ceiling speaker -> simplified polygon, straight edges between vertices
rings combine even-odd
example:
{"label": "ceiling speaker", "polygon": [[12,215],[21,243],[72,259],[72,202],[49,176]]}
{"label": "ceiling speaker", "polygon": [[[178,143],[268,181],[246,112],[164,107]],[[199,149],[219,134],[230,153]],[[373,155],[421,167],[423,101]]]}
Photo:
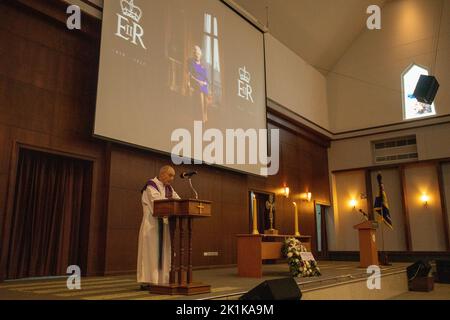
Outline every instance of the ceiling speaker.
{"label": "ceiling speaker", "polygon": [[431,105],[433,103],[438,91],[440,85],[435,77],[431,76],[421,75],[415,90],[414,93],[414,97],[420,102]]}

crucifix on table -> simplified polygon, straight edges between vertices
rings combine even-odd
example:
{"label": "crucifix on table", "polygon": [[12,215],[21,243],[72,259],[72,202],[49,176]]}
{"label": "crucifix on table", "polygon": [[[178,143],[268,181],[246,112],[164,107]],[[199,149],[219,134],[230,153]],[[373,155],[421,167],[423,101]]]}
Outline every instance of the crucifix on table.
{"label": "crucifix on table", "polygon": [[265,232],[263,233],[270,235],[276,235],[278,234],[278,230],[274,229],[274,216],[275,206],[274,197],[272,193],[271,195],[270,193],[269,198],[266,202],[266,209],[269,210],[269,214],[270,228],[269,230],[265,230]]}

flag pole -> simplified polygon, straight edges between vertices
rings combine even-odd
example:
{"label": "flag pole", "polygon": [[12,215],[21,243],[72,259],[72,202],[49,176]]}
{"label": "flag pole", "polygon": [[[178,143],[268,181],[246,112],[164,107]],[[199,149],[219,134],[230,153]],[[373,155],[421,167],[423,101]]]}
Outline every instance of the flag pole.
{"label": "flag pole", "polygon": [[[383,203],[381,203],[381,213],[380,211],[381,219],[381,227],[382,247],[381,260],[380,265],[385,266],[390,266],[393,264],[390,264],[388,258],[387,254],[385,250],[384,231],[385,218],[383,212]],[[382,178],[381,173],[379,173],[377,178],[379,185],[379,197],[383,197],[383,192]]]}
{"label": "flag pole", "polygon": [[387,263],[385,250],[384,233],[384,221],[383,219],[381,223],[381,227],[382,245],[381,263],[382,266],[385,266]]}

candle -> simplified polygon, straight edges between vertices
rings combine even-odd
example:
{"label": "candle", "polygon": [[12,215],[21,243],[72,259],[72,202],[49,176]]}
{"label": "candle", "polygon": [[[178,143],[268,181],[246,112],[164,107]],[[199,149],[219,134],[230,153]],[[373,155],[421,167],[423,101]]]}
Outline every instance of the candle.
{"label": "candle", "polygon": [[295,236],[300,236],[300,234],[298,226],[298,208],[296,202],[293,202],[294,208],[294,213],[295,219],[294,217],[295,229]]}
{"label": "candle", "polygon": [[257,202],[256,197],[253,193],[252,200],[253,198],[253,235],[259,235],[258,227],[257,216]]}

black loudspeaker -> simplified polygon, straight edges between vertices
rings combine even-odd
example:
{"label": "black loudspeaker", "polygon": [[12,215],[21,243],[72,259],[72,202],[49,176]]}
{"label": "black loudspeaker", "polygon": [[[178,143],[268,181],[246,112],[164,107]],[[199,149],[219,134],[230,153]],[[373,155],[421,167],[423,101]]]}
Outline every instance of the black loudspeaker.
{"label": "black loudspeaker", "polygon": [[412,265],[408,267],[407,268],[407,276],[409,281],[416,279],[414,278],[428,277],[432,268],[430,264],[427,262],[421,261],[417,261]]}
{"label": "black loudspeaker", "polygon": [[421,75],[415,90],[414,93],[414,97],[420,102],[425,103],[430,105],[433,103],[438,91],[440,85],[435,77],[431,76]]}
{"label": "black loudspeaker", "polygon": [[436,268],[437,278],[438,282],[443,283],[450,284],[450,260],[436,260]]}
{"label": "black loudspeaker", "polygon": [[269,280],[262,283],[253,289],[242,296],[239,300],[246,300],[250,301],[255,300],[300,300],[302,296],[301,290],[293,278],[284,278],[282,279]]}

